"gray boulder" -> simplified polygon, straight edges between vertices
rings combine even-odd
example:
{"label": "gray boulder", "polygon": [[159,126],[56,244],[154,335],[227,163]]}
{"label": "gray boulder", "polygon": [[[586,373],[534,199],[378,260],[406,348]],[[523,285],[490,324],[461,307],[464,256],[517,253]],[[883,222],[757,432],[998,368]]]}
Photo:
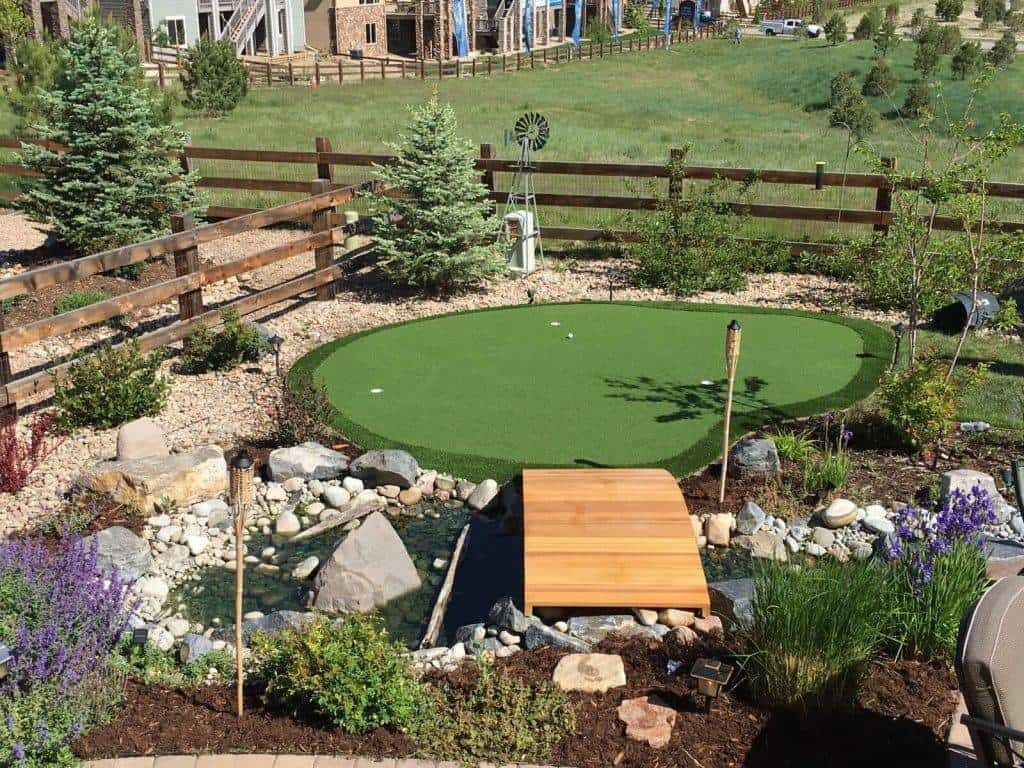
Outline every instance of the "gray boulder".
{"label": "gray boulder", "polygon": [[993,501],[997,524],[1002,525],[1008,523],[1014,510],[997,489],[994,478],[990,474],[968,469],[960,469],[944,472],[940,478],[942,498],[946,498],[955,490],[959,490],[963,493],[969,493],[973,487],[977,487],[987,492]]}
{"label": "gray boulder", "polygon": [[187,633],[182,639],[179,651],[179,657],[182,664],[187,664],[198,659],[215,650],[215,641],[194,633]]}
{"label": "gray boulder", "polygon": [[741,534],[746,535],[751,535],[757,532],[765,522],[766,516],[765,512],[755,502],[748,500],[744,504],[737,515],[736,522],[737,531]]}
{"label": "gray boulder", "polygon": [[314,608],[330,612],[366,612],[420,588],[421,581],[414,564],[399,536],[383,514],[375,512],[364,519],[363,523],[344,538],[320,569],[314,581]]}
{"label": "gray boulder", "polygon": [[162,427],[151,418],[145,417],[126,423],[119,428],[117,436],[117,460],[123,460],[152,457],[167,456],[170,452],[166,435]]}
{"label": "gray boulder", "polygon": [[315,442],[307,442],[300,445],[276,449],[269,454],[268,465],[270,479],[278,483],[294,478],[323,480],[330,479],[343,475],[348,468],[348,460],[345,455]]}
{"label": "gray boulder", "polygon": [[522,634],[529,625],[531,620],[524,615],[514,604],[511,597],[504,597],[494,604],[488,614],[488,623],[495,625],[514,634]]}
{"label": "gray boulder", "polygon": [[763,477],[776,476],[780,471],[780,462],[776,446],[772,440],[765,438],[743,438],[733,445],[729,452],[729,463],[728,470],[729,474],[740,478]]}
{"label": "gray boulder", "polygon": [[[298,629],[313,619],[314,614],[287,610],[273,612],[255,619],[243,620],[242,625],[243,643],[247,643],[254,632],[274,633],[285,628]],[[210,634],[213,640],[220,640],[233,643],[235,636],[234,624],[216,629]]]}
{"label": "gray boulder", "polygon": [[609,634],[631,629],[637,625],[633,615],[600,615],[595,616],[571,617],[568,622],[568,633],[574,637],[592,645],[598,644]]}
{"label": "gray boulder", "polygon": [[591,646],[584,641],[553,629],[537,621],[532,621],[526,629],[522,636],[522,645],[529,650],[547,646],[551,646],[585,654],[591,650]]}
{"label": "gray boulder", "polygon": [[396,485],[400,488],[408,488],[415,484],[417,472],[417,461],[406,451],[389,449],[368,451],[353,461],[349,469],[351,475],[361,480],[369,487],[377,485]]}
{"label": "gray boulder", "polygon": [[98,565],[104,573],[112,573],[116,570],[125,579],[135,581],[148,571],[152,564],[152,557],[148,543],[128,529],[120,526],[114,526],[87,537],[82,541],[87,548],[97,545]]}
{"label": "gray boulder", "polygon": [[746,578],[716,582],[709,584],[709,592],[713,614],[720,616],[726,623],[729,630],[748,628],[753,622],[753,610],[755,598],[754,583],[752,579]]}
{"label": "gray boulder", "polygon": [[455,633],[455,643],[461,642],[468,645],[469,643],[482,640],[485,635],[485,626],[482,622],[458,627]]}

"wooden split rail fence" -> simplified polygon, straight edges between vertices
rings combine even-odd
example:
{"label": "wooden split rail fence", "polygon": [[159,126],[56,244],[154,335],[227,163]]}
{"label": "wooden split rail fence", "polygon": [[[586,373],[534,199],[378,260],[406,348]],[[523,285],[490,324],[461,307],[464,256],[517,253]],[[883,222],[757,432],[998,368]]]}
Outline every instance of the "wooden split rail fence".
{"label": "wooden split rail fence", "polygon": [[[462,79],[528,71],[553,65],[600,59],[619,54],[657,49],[667,47],[664,35],[657,33],[648,35],[632,35],[615,42],[583,41],[579,47],[568,44],[534,50],[527,53],[485,54],[466,60],[439,60],[364,56],[355,58],[345,53],[330,60],[308,63],[243,60],[252,85],[285,84],[312,87],[329,84],[344,84],[395,79]],[[175,78],[174,66],[180,67],[188,49],[164,49],[154,49],[153,61],[157,69],[157,81],[162,88]],[[722,25],[705,25],[698,31],[688,28],[671,32],[669,46],[721,35]]]}
{"label": "wooden split rail fence", "polygon": [[[18,375],[11,371],[10,354],[38,341],[63,336],[137,309],[152,306],[178,298],[178,320],[133,338],[144,352],[182,340],[200,324],[219,325],[223,311],[232,309],[245,316],[313,290],[318,301],[334,299],[336,281],[342,276],[345,262],[369,250],[370,246],[355,247],[350,238],[359,225],[351,215],[341,224],[335,206],[352,201],[370,185],[334,189],[327,179],[318,179],[307,185],[307,197],[280,206],[199,227],[188,213],[170,216],[171,235],[24,272],[0,281],[0,300],[11,300],[53,285],[68,283],[159,256],[173,258],[176,277],[72,311],[16,327],[5,328],[0,315],[0,406],[7,417],[16,414],[17,402],[52,391],[55,379],[66,373],[72,363],[64,362],[42,370],[31,370]],[[282,223],[311,220],[312,232],[298,239],[219,264],[201,265],[197,247],[229,236]],[[232,300],[213,309],[204,306],[203,288],[307,252],[314,254],[312,268],[279,284]],[[344,260],[335,259],[335,248],[345,246]]]}

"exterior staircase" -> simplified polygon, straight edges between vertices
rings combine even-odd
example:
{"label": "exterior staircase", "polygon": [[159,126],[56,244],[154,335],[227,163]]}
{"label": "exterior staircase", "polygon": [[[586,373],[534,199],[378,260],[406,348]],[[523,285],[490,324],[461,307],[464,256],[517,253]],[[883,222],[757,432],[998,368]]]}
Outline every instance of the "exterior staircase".
{"label": "exterior staircase", "polygon": [[232,15],[222,30],[221,39],[228,38],[234,43],[237,55],[241,55],[258,24],[265,17],[265,4],[263,0],[242,0],[236,7]]}
{"label": "exterior staircase", "polygon": [[501,0],[494,12],[493,23],[497,33],[498,48],[500,52],[505,53],[513,52],[519,49],[518,31],[519,27],[518,18],[519,0]]}

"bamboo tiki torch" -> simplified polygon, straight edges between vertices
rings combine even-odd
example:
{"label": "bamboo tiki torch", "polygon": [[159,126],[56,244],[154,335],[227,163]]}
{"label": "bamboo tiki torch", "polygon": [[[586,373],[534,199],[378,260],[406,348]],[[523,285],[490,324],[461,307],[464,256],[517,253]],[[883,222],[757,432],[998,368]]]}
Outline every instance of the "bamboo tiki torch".
{"label": "bamboo tiki torch", "polygon": [[737,320],[733,319],[727,327],[725,350],[727,382],[727,392],[725,408],[723,432],[723,449],[721,471],[719,501],[720,505],[724,503],[728,462],[728,454],[730,439],[730,426],[734,389],[735,378],[740,350],[741,328]]}
{"label": "bamboo tiki torch", "polygon": [[244,713],[243,691],[244,682],[242,632],[243,611],[244,557],[244,534],[247,509],[253,498],[253,486],[254,462],[250,455],[243,450],[237,454],[231,462],[230,475],[230,494],[234,515],[235,550],[236,554],[235,601],[235,641],[237,712],[239,719]]}

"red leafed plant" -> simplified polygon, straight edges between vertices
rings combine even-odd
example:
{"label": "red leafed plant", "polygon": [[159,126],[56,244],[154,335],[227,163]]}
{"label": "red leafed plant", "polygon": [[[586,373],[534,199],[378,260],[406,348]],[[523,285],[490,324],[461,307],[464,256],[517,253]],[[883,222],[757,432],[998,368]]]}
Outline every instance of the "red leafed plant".
{"label": "red leafed plant", "polygon": [[27,435],[19,436],[16,419],[5,419],[0,426],[0,493],[16,493],[23,488],[31,474],[42,461],[57,448],[64,439],[54,430],[56,417],[54,413],[47,412],[36,415],[30,424]]}

